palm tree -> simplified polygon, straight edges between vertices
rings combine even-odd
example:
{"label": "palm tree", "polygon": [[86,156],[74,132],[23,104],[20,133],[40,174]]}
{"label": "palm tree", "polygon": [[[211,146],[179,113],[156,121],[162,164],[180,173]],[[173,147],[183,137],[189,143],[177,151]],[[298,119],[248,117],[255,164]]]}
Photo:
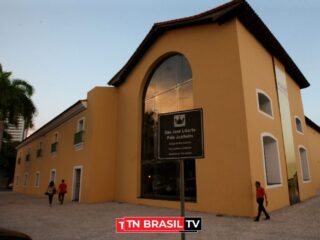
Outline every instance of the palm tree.
{"label": "palm tree", "polygon": [[31,99],[32,94],[33,95],[34,91],[33,87],[24,80],[16,79],[11,79],[11,72],[4,72],[0,63],[0,152],[2,145],[3,134],[5,127],[5,121],[9,122],[7,123],[18,125],[18,120],[21,116],[25,122],[25,128],[29,128],[33,126],[33,117],[36,113],[36,109]]}

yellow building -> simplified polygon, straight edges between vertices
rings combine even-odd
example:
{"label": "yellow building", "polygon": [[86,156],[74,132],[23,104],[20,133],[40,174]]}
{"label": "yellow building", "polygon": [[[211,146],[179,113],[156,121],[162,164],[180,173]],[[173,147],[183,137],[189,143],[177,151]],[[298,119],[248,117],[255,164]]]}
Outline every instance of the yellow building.
{"label": "yellow building", "polygon": [[269,210],[274,210],[311,198],[320,186],[320,127],[304,116],[300,90],[309,86],[308,82],[289,56],[262,21],[245,1],[237,0],[195,16],[155,24],[127,63],[109,82],[112,87],[96,87],[88,93],[87,99],[76,103],[29,137],[18,146],[14,191],[43,195],[50,179],[58,183],[64,178],[69,186],[67,198],[84,202],[119,201],[156,206],[179,208],[179,165],[176,160],[157,160],[157,128],[158,114],[196,108],[203,108],[205,158],[185,161],[185,182],[186,208],[190,210],[244,216],[254,216],[256,209],[254,181],[259,180],[266,189],[269,200]]}

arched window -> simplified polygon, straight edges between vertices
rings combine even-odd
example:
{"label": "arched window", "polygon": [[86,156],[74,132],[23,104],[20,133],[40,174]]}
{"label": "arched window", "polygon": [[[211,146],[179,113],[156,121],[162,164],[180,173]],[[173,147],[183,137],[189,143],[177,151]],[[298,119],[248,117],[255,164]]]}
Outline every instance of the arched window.
{"label": "arched window", "polygon": [[[189,64],[184,56],[178,54],[167,58],[156,67],[151,75],[149,80],[144,89],[143,107],[142,140],[141,169],[141,196],[147,198],[168,199],[179,200],[179,161],[173,160],[157,160],[157,131],[158,113],[164,113],[192,109],[193,105],[192,72]],[[196,189],[195,164],[195,160],[186,160],[184,172],[185,176],[185,194],[186,200],[196,201]]]}
{"label": "arched window", "polygon": [[261,113],[268,116],[269,117],[273,118],[273,114],[271,98],[270,97],[269,98],[267,94],[260,90],[257,90],[258,109],[260,113]]}
{"label": "arched window", "polygon": [[299,133],[303,133],[302,123],[299,117],[295,116],[296,129]]}
{"label": "arched window", "polygon": [[307,153],[306,149],[303,146],[299,146],[299,150],[301,166],[302,173],[303,179],[304,182],[309,181],[310,181],[310,176],[308,160]]}
{"label": "arched window", "polygon": [[278,144],[276,140],[277,139],[275,139],[269,135],[263,133],[262,138],[263,151],[264,161],[265,171],[266,181],[268,186],[278,185],[281,184],[281,172],[280,168],[279,155]]}

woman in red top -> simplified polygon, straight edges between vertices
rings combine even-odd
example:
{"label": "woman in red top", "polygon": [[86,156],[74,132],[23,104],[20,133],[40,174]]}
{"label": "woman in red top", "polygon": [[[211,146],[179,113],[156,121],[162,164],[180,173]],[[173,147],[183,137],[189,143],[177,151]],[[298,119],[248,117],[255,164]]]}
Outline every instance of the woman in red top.
{"label": "woman in red top", "polygon": [[263,187],[261,187],[261,183],[258,181],[255,182],[256,190],[256,198],[258,205],[258,214],[256,218],[255,217],[255,221],[259,221],[259,220],[261,213],[262,212],[263,212],[265,216],[265,220],[269,220],[271,218],[264,207],[263,202],[264,204],[264,198],[266,201],[266,206],[268,206],[267,196]]}
{"label": "woman in red top", "polygon": [[59,186],[59,200],[62,205],[64,200],[64,195],[66,194],[67,190],[67,184],[66,186],[65,182],[63,178]]}

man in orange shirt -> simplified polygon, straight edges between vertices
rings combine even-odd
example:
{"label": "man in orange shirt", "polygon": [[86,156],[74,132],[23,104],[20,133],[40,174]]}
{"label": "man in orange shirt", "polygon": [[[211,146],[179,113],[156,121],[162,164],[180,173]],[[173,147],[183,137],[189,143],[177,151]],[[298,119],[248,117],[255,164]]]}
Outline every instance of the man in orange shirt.
{"label": "man in orange shirt", "polygon": [[268,206],[268,203],[267,196],[263,187],[261,187],[261,183],[258,181],[255,182],[256,190],[256,198],[258,205],[258,214],[256,218],[255,217],[255,221],[259,221],[259,220],[261,213],[262,212],[263,212],[265,216],[265,220],[269,220],[271,218],[264,207],[263,202],[264,204],[264,198],[266,201],[266,206]]}
{"label": "man in orange shirt", "polygon": [[63,178],[59,186],[59,200],[62,206],[64,200],[64,196],[67,192],[67,184],[66,186],[65,182]]}

